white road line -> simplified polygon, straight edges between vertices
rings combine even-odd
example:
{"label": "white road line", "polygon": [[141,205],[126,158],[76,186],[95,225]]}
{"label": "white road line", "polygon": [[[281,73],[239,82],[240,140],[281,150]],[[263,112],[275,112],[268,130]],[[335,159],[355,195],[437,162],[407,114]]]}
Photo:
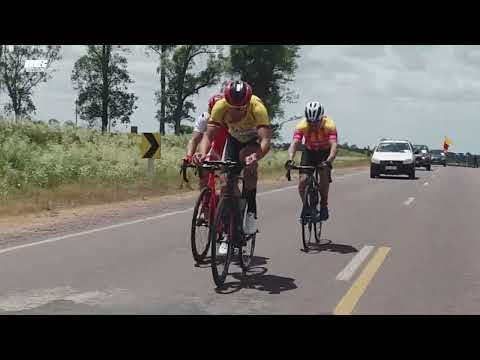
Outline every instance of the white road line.
{"label": "white road line", "polygon": [[[13,251],[45,244],[52,243],[71,238],[81,236],[122,227],[164,218],[193,211],[193,207],[186,209],[144,218],[131,221],[94,229],[76,233],[69,234],[44,240],[38,241],[32,243],[1,249],[0,254],[8,253]],[[259,196],[267,195],[273,193],[295,189],[299,185],[295,185],[268,191],[257,194]],[[341,179],[362,174],[367,172],[362,171],[362,172],[338,176],[337,179]]]}
{"label": "white road line", "polygon": [[407,206],[411,204],[413,202],[415,198],[413,197],[409,197],[408,200],[406,200],[403,204]]}
{"label": "white road line", "polygon": [[424,186],[428,186],[429,184],[430,183],[426,182],[425,181]]}
{"label": "white road line", "polygon": [[290,186],[278,189],[271,190],[267,191],[257,194],[257,196],[261,196],[266,195],[273,193],[280,192],[284,191],[298,188],[298,185],[292,185],[294,186]]}
{"label": "white road line", "polygon": [[342,271],[337,275],[336,280],[348,281],[359,267],[363,263],[370,253],[374,248],[374,246],[364,246],[352,259]]}
{"label": "white road line", "polygon": [[167,213],[145,218],[127,222],[112,225],[105,227],[89,230],[48,239],[27,244],[12,247],[0,250],[0,254],[7,253],[12,251],[44,244],[51,243],[70,238],[84,235],[88,235],[94,233],[117,228],[130,225],[136,224],[159,219],[175,215],[190,212],[188,211],[193,211],[193,207],[188,209],[184,210]]}

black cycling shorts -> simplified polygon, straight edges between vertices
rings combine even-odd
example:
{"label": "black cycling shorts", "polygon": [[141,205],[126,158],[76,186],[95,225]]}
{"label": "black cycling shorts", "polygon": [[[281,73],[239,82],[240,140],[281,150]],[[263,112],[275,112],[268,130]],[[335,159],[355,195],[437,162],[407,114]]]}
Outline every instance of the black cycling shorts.
{"label": "black cycling shorts", "polygon": [[[302,153],[301,159],[300,166],[317,166],[321,164],[322,162],[326,161],[329,156],[330,152],[330,150],[326,150],[312,151],[305,149]],[[307,170],[300,170],[301,175],[302,174],[307,174],[310,172]],[[332,182],[331,175],[330,176],[330,182]]]}
{"label": "black cycling shorts", "polygon": [[[241,150],[247,146],[252,145],[256,145],[259,147],[260,145],[257,138],[255,138],[245,143],[239,141],[235,138],[229,134],[227,137],[225,146],[224,150],[223,161],[233,161],[237,162],[240,161],[239,155]],[[239,175],[241,171],[241,168],[237,171],[233,171],[232,174]]]}

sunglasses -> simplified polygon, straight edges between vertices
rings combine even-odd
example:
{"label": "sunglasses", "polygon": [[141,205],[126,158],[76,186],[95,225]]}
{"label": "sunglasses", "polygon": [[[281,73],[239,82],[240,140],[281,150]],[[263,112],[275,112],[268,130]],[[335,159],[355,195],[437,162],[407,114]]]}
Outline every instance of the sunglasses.
{"label": "sunglasses", "polygon": [[242,106],[230,106],[230,109],[237,111],[243,111],[247,109],[248,105],[244,105]]}

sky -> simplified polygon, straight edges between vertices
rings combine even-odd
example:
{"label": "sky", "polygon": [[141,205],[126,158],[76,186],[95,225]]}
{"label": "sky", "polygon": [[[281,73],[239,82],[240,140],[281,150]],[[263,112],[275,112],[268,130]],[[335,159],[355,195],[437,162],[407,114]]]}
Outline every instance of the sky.
{"label": "sky", "polygon": [[[303,114],[305,102],[318,100],[324,105],[326,114],[335,121],[339,135],[339,142],[373,147],[382,137],[408,139],[414,143],[425,144],[432,148],[440,148],[446,135],[453,140],[450,151],[480,153],[480,142],[477,137],[480,133],[479,111],[480,107],[480,46],[438,45],[304,45],[300,50],[295,81],[290,85],[299,96],[297,104],[284,104],[285,118]],[[84,45],[66,45],[62,47],[62,59],[53,66],[56,70],[51,80],[38,86],[34,92],[33,100],[37,108],[35,118],[45,120],[53,118],[63,121],[75,119],[74,104],[76,97],[70,78],[74,62],[87,51]],[[136,104],[138,108],[131,117],[131,125],[139,126],[139,132],[158,131],[158,123],[155,118],[157,107],[154,100],[154,93],[159,87],[159,77],[156,71],[158,56],[146,56],[144,45],[133,45],[128,56],[128,69],[134,82],[130,88],[139,98]],[[218,91],[218,86],[203,90],[192,99],[197,107],[195,117],[205,110],[208,97]],[[284,124],[281,134],[283,141],[290,142],[295,122]],[[6,101],[5,94],[1,94],[0,103]]]}

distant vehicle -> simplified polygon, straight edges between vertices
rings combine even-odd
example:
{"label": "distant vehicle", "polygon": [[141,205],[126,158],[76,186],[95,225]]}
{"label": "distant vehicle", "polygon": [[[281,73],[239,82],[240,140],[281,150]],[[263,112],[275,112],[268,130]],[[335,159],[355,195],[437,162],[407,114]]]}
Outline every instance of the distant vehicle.
{"label": "distant vehicle", "polygon": [[425,167],[427,171],[431,171],[431,156],[428,147],[425,145],[414,145],[415,165],[417,167]]}
{"label": "distant vehicle", "polygon": [[442,165],[445,167],[446,167],[447,156],[445,154],[442,150],[438,150],[436,149],[430,151],[431,157],[431,164],[435,164]]}
{"label": "distant vehicle", "polygon": [[413,145],[407,140],[381,140],[375,148],[371,158],[370,171],[370,177],[375,178],[383,174],[388,175],[388,174],[399,175],[408,175],[410,179],[415,179],[415,158],[413,152]]}
{"label": "distant vehicle", "polygon": [[456,163],[456,158],[457,154],[454,152],[448,152],[447,151],[446,156],[447,163]]}
{"label": "distant vehicle", "polygon": [[457,164],[465,164],[467,160],[467,158],[465,154],[463,153],[457,153],[456,156],[456,160]]}

